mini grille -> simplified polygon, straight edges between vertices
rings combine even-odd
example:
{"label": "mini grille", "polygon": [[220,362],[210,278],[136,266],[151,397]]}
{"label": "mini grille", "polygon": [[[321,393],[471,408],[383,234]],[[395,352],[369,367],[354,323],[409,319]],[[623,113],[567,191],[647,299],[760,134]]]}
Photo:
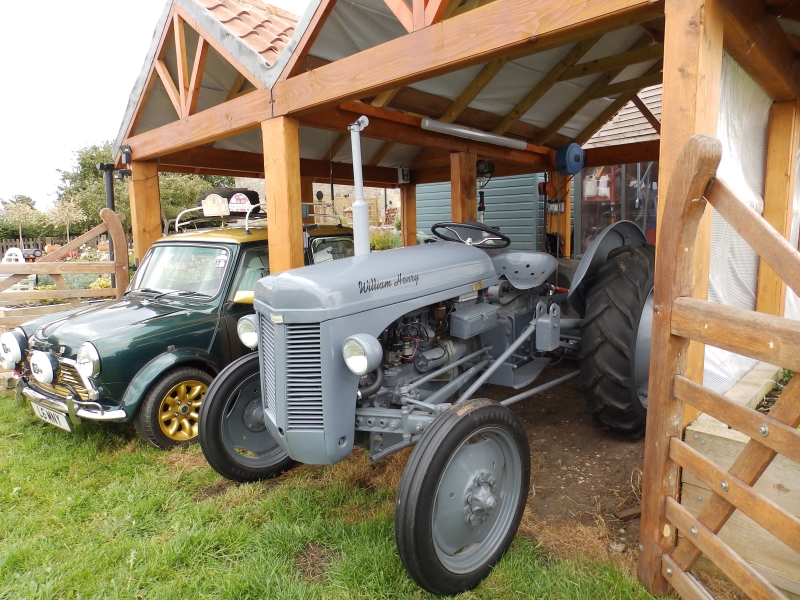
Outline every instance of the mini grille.
{"label": "mini grille", "polygon": [[36,381],[35,385],[56,396],[63,398],[74,395],[73,390],[78,394],[79,400],[88,401],[89,397],[88,391],[84,385],[82,380],[76,369],[73,365],[62,362],[56,374],[56,381],[52,384],[44,384]]}
{"label": "mini grille", "polygon": [[276,387],[275,364],[275,327],[271,320],[265,315],[260,315],[261,327],[261,339],[263,374],[263,386],[268,412],[274,420],[276,415]]}
{"label": "mini grille", "polygon": [[323,416],[322,378],[320,324],[291,324],[286,326],[285,350],[286,354],[286,381],[287,429],[311,429],[320,430],[324,428]]}

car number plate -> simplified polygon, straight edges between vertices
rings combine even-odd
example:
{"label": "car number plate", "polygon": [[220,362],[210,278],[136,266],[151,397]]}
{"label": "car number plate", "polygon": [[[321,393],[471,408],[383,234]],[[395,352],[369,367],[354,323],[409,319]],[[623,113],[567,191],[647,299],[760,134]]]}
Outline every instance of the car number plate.
{"label": "car number plate", "polygon": [[30,402],[35,413],[39,418],[48,423],[71,433],[71,428],[69,423],[65,414],[46,408],[34,402]]}

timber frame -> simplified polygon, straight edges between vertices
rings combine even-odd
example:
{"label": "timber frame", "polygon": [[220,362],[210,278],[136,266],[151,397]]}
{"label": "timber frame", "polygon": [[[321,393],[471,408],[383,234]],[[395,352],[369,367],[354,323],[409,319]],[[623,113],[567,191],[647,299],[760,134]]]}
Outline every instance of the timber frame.
{"label": "timber frame", "polygon": [[[496,162],[495,176],[555,171],[555,149],[568,141],[583,144],[630,101],[660,135],[660,141],[589,149],[586,153],[586,167],[659,159],[659,186],[669,197],[658,204],[655,340],[670,352],[651,366],[651,409],[648,415],[639,578],[652,593],[667,594],[672,588],[689,597],[706,597],[689,571],[701,549],[751,595],[776,598],[770,586],[746,581],[750,574],[714,537],[732,506],[757,506],[770,528],[778,524],[800,540],[796,523],[752,497],[755,470],[724,473],[730,490],[720,496],[716,520],[688,515],[678,502],[681,467],[719,476],[682,446],[682,430],[701,411],[717,413],[723,401],[697,388],[702,379],[704,342],[800,368],[797,326],[782,319],[787,282],[799,293],[797,252],[788,247],[800,132],[800,37],[800,3],[793,0],[536,0],[359,0],[380,3],[395,32],[383,42],[339,58],[315,55],[337,0],[315,0],[313,11],[304,17],[272,81],[257,77],[230,50],[181,7],[191,0],[174,0],[131,119],[125,123],[118,142],[132,149],[131,203],[136,256],[140,257],[159,235],[158,173],[166,171],[266,178],[269,219],[277,226],[269,241],[272,272],[301,266],[301,208],[315,181],[352,183],[352,166],[339,157],[346,153],[346,126],[363,113],[371,119],[362,137],[378,140],[363,169],[366,185],[401,188],[403,244],[415,244],[416,184],[451,181],[453,220],[475,219],[475,163],[478,158]],[[710,138],[717,130],[723,52],[727,52],[773,99],[769,131],[763,216],[746,214],[720,181],[713,183],[716,161]],[[707,305],[711,223],[706,199],[726,216],[761,255],[756,313],[746,314]],[[776,451],[797,457],[798,404],[799,379],[769,423],[770,438],[752,442],[763,465]],[[517,61],[534,62],[551,51],[558,53],[502,110],[489,111],[479,102]],[[212,49],[228,61],[239,74],[220,102],[198,111],[203,72]],[[420,123],[426,117],[524,141],[520,150],[422,130]],[[148,130],[138,131],[139,118],[157,81],[165,89],[176,118]],[[577,86],[574,94],[535,124],[530,118],[564,82]],[[408,163],[412,183],[398,186],[393,155],[408,147],[422,149]],[[641,88],[663,83],[662,113],[660,122],[638,96]],[[329,137],[324,152],[304,156],[302,131]],[[444,77],[470,75],[454,94],[434,93]],[[262,152],[225,145],[244,136],[261,136]],[[599,47],[625,30],[626,45],[598,57]],[[560,198],[570,195],[570,181],[550,175]],[[193,61],[187,58],[187,27],[198,32]],[[755,416],[737,414],[735,426],[750,431]],[[567,232],[568,212],[553,220],[552,229]],[[753,350],[767,330],[777,346]],[[177,72],[169,74],[167,46],[175,53]],[[678,544],[675,528],[693,537]],[[721,328],[707,333],[702,324]]]}

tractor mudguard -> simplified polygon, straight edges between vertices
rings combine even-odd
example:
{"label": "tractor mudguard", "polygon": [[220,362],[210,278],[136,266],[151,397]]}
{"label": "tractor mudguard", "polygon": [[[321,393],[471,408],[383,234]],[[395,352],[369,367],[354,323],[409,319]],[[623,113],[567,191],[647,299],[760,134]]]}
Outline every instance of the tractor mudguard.
{"label": "tractor mudguard", "polygon": [[640,228],[633,221],[620,221],[607,227],[594,239],[581,260],[575,273],[568,295],[568,302],[581,318],[585,317],[587,288],[585,284],[590,282],[601,266],[606,262],[611,251],[622,246],[636,243],[647,242],[647,238]]}
{"label": "tractor mudguard", "polygon": [[161,354],[146,364],[134,377],[124,393],[122,405],[129,417],[132,418],[148,390],[159,377],[172,368],[185,364],[202,363],[207,371],[213,376],[220,370],[220,365],[211,354],[203,350],[195,348],[183,348]]}

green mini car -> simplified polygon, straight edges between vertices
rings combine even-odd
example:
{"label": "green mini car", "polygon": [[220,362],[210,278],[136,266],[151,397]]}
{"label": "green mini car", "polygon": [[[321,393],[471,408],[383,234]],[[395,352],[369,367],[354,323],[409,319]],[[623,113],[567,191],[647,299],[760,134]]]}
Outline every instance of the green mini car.
{"label": "green mini car", "polygon": [[[0,352],[6,365],[15,369],[18,399],[27,399],[38,418],[69,432],[83,421],[133,422],[139,434],[152,445],[163,449],[187,444],[197,439],[199,407],[213,378],[225,366],[249,351],[236,332],[240,317],[253,312],[253,293],[256,281],[268,274],[267,228],[224,228],[163,237],[148,251],[123,298],[38,318],[0,336]],[[312,225],[305,230],[306,262],[310,264],[353,255],[352,230],[341,226]]]}

